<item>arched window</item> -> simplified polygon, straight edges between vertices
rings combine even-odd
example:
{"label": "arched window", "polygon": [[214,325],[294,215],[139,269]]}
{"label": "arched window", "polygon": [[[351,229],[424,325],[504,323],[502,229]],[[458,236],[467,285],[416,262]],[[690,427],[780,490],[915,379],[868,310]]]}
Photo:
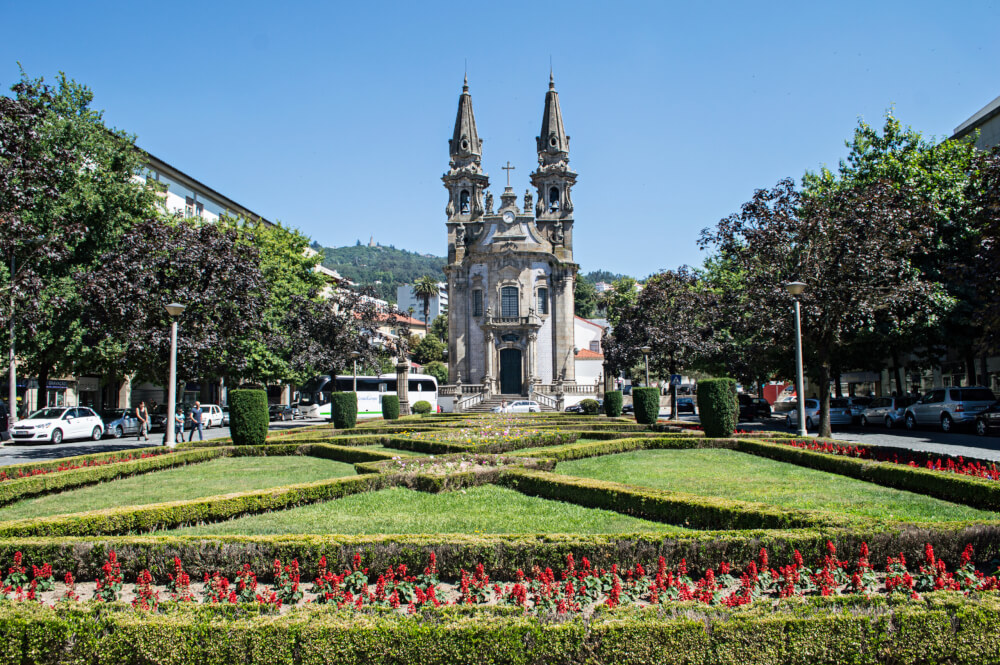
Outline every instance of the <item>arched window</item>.
{"label": "arched window", "polygon": [[470,204],[469,206],[470,196],[468,190],[462,190],[460,193],[460,212],[463,214],[468,214],[470,211]]}
{"label": "arched window", "polygon": [[549,211],[555,211],[559,210],[559,190],[556,186],[549,189]]}
{"label": "arched window", "polygon": [[483,291],[480,289],[476,289],[472,291],[472,315],[475,317],[483,317]]}
{"label": "arched window", "polygon": [[549,312],[548,289],[543,287],[537,290],[537,312],[542,315],[547,315]]}
{"label": "arched window", "polygon": [[501,287],[501,317],[519,317],[518,292],[518,288],[511,286]]}

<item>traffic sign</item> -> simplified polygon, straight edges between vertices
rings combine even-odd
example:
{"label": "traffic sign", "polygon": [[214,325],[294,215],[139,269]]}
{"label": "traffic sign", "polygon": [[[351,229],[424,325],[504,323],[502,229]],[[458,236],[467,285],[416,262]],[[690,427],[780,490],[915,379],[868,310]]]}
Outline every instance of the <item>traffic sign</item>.
{"label": "traffic sign", "polygon": [[680,386],[682,382],[682,375],[678,374],[672,374],[670,377],[670,386]]}

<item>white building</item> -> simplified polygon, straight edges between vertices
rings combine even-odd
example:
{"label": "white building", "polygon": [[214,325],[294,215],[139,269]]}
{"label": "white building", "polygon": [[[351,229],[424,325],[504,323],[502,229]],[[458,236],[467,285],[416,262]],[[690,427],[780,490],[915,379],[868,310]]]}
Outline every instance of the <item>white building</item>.
{"label": "white building", "polygon": [[601,345],[603,331],[605,327],[600,322],[576,316],[574,320],[574,341],[576,381],[578,385],[595,385],[603,382],[604,370],[603,366],[604,357]]}
{"label": "white building", "polygon": [[[405,284],[397,287],[397,306],[400,311],[407,312],[412,306],[414,318],[423,320],[424,304],[422,298],[417,297],[411,284]],[[448,302],[447,283],[438,282],[438,294],[429,299],[428,324],[433,322],[438,316],[446,315],[448,310]]]}

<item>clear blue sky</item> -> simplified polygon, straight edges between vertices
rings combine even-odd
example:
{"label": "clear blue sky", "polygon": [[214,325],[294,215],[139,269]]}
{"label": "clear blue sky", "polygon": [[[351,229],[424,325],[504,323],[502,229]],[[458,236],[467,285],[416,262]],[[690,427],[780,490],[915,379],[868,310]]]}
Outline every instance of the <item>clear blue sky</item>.
{"label": "clear blue sky", "polygon": [[584,271],[601,268],[643,276],[660,269],[702,262],[696,243],[700,230],[736,210],[756,189],[839,160],[859,116],[876,124],[890,105],[904,123],[941,138],[1000,93],[1000,2],[514,2],[492,3],[354,2],[32,2],[0,0],[0,82],[6,89],[18,78],[18,60],[29,75],[51,78],[60,70],[92,88],[109,124],[136,133],[140,146],[264,216],[298,228],[327,247],[351,244],[372,234],[387,245],[444,255],[446,192],[441,183],[466,59],[486,168],[498,195],[505,179],[500,167],[508,159],[517,167],[512,181],[519,194],[529,185],[551,56],[579,182],[574,190],[576,258]]}

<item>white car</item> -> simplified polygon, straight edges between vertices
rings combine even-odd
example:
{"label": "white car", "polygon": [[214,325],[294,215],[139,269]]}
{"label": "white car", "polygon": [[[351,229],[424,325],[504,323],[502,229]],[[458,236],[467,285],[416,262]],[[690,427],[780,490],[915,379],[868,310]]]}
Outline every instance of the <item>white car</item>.
{"label": "white car", "polygon": [[214,427],[221,427],[223,423],[224,417],[223,412],[220,406],[213,404],[201,404],[202,414],[202,418],[203,428],[208,429]]}
{"label": "white car", "polygon": [[103,436],[104,428],[103,420],[92,409],[85,407],[50,407],[35,412],[27,419],[18,421],[11,429],[11,436],[14,441],[43,441],[57,444],[69,439],[91,439],[97,442]]}
{"label": "white car", "polygon": [[531,400],[518,400],[513,402],[512,402],[505,407],[499,406],[494,408],[492,412],[499,413],[518,413],[541,412],[540,405],[536,402]]}
{"label": "white car", "polygon": [[[843,398],[831,398],[830,403],[829,416],[831,425],[851,425],[853,420],[848,400]],[[819,423],[820,402],[816,399],[805,399],[806,430],[811,429]],[[789,429],[795,429],[798,425],[798,413],[797,408],[787,412],[786,424]]]}

